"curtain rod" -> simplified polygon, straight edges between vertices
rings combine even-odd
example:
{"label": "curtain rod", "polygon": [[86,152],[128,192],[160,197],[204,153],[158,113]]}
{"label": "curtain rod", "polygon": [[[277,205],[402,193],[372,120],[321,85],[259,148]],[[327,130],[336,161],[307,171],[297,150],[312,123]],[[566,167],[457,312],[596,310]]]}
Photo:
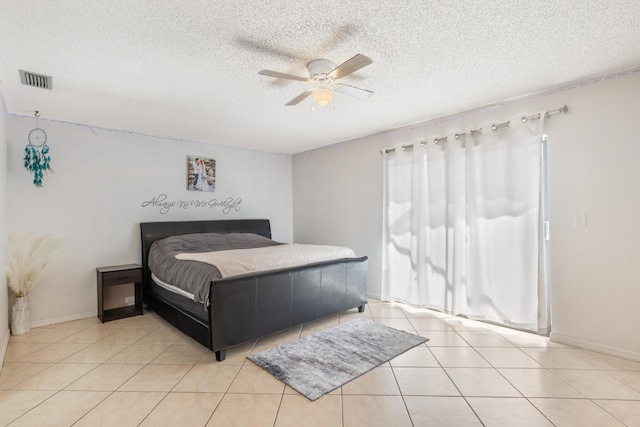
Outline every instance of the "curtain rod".
{"label": "curtain rod", "polygon": [[[544,117],[548,118],[556,114],[563,113],[567,113],[569,108],[565,105],[557,109],[544,112]],[[472,136],[475,136],[482,133],[482,128],[481,128],[467,132],[459,132],[454,134],[455,139],[457,139],[468,134]],[[507,122],[492,124],[490,128],[494,131],[504,128],[507,128],[511,126],[510,121]],[[521,120],[524,124],[531,120],[536,120],[541,118],[541,112],[533,115],[522,116]],[[395,148],[380,149],[381,154],[395,153]],[[447,136],[440,138],[434,138],[434,143],[439,144],[447,141]],[[413,144],[401,146],[403,151],[413,148]],[[427,141],[420,142],[420,146],[427,146]]]}
{"label": "curtain rod", "polygon": [[[545,118],[549,118],[552,114],[553,115],[560,113],[566,113],[568,110],[568,108],[565,104],[564,106],[558,109],[546,112],[545,113]],[[541,118],[541,114],[540,113],[528,116],[523,116],[520,120],[524,123],[526,123],[530,120],[540,119]]]}

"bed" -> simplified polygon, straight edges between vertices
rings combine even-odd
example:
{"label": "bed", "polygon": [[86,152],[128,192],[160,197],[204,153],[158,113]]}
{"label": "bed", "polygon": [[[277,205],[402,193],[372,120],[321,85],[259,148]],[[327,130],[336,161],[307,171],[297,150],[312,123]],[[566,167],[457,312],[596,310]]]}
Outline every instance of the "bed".
{"label": "bed", "polygon": [[188,297],[171,292],[154,281],[149,266],[149,251],[154,242],[173,236],[209,233],[249,233],[271,239],[270,221],[265,219],[186,221],[178,222],[140,222],[143,275],[143,301],[148,307],[184,333],[213,351],[218,361],[224,361],[227,348],[304,323],[354,308],[362,312],[367,301],[367,257],[341,259],[330,261],[316,262],[301,266],[214,279],[208,283],[207,303],[195,302]]}

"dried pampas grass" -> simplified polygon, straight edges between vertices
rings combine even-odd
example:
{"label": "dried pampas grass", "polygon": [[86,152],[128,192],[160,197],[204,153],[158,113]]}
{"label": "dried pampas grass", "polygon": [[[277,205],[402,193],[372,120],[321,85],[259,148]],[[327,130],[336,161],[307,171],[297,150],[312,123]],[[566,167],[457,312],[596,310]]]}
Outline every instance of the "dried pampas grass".
{"label": "dried pampas grass", "polygon": [[37,235],[32,232],[27,232],[9,231],[6,249],[6,267],[7,285],[16,295],[16,297],[22,297],[29,293],[48,272],[52,269],[51,259],[60,245],[60,239],[51,234]]}

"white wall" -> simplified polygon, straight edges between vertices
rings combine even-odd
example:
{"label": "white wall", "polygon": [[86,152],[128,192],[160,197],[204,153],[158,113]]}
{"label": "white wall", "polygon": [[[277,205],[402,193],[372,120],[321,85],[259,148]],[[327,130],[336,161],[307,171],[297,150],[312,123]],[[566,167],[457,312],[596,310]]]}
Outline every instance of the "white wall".
{"label": "white wall", "polygon": [[[47,132],[54,173],[44,177],[44,188],[35,188],[29,174],[21,164],[28,133],[36,124],[34,118],[8,116],[8,221],[10,229],[31,229],[59,234],[64,244],[57,274],[45,280],[29,294],[32,324],[36,326],[95,315],[97,311],[95,267],[141,262],[139,222],[185,220],[261,218],[270,218],[274,240],[292,242],[291,157],[197,142],[168,140],[42,120],[39,125]],[[188,155],[214,158],[216,162],[216,191],[211,193],[186,191],[186,167]],[[223,213],[222,209],[190,206],[185,209],[175,206],[163,215],[159,206],[141,206],[161,194],[166,194],[167,201],[220,200],[241,198],[240,210]]]}
{"label": "white wall", "polygon": [[0,371],[4,359],[9,337],[9,320],[8,297],[8,290],[6,284],[5,249],[7,228],[7,136],[6,121],[7,123],[6,109],[1,91],[0,94]]}
{"label": "white wall", "polygon": [[[380,149],[412,143],[515,118],[523,115],[568,105],[570,113],[549,118],[546,128],[550,141],[549,155],[552,307],[553,329],[552,339],[640,360],[640,334],[636,333],[640,322],[640,271],[633,266],[640,260],[640,245],[636,242],[640,232],[640,195],[637,184],[640,180],[640,119],[640,72],[506,104],[500,107],[460,114],[453,120],[441,119],[327,148],[295,155],[293,162],[294,238],[299,242],[339,244],[352,247],[359,255],[369,255],[368,283],[370,295],[379,297],[381,286],[382,175]],[[586,212],[587,228],[573,228],[573,213]]]}
{"label": "white wall", "polygon": [[[552,340],[564,342],[640,360],[640,309],[640,271],[637,267],[640,256],[638,241],[640,234],[640,192],[637,187],[640,182],[640,119],[640,73],[587,86],[571,93],[571,113],[561,120],[554,122],[549,134],[557,143],[551,145],[549,163],[551,222],[551,266],[553,322]],[[573,213],[586,213],[586,228],[573,228]]]}

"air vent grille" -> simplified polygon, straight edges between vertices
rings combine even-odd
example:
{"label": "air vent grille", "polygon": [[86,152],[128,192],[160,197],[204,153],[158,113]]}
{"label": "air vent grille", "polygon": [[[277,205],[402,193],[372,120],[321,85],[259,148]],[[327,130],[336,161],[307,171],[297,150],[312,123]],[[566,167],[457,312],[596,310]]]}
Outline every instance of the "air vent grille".
{"label": "air vent grille", "polygon": [[19,70],[20,78],[22,84],[29,86],[52,90],[52,77],[22,70]]}

